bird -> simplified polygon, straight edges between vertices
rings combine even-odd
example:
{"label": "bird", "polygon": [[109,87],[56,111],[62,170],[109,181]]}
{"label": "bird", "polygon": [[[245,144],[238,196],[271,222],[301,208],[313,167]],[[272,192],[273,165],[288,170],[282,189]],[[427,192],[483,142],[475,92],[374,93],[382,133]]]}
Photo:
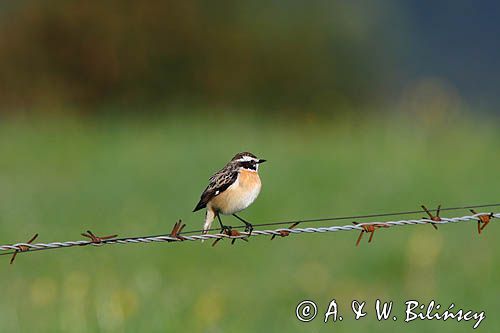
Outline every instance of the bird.
{"label": "bird", "polygon": [[201,195],[200,199],[193,212],[206,208],[205,221],[203,227],[203,234],[207,234],[215,218],[217,218],[221,228],[221,232],[231,232],[231,227],[223,224],[220,215],[232,215],[245,224],[245,231],[250,235],[253,229],[252,224],[235,214],[250,206],[256,199],[260,193],[262,185],[258,172],[260,164],[266,162],[266,160],[257,158],[255,155],[249,152],[240,152],[233,157],[223,168],[211,176],[208,185]]}

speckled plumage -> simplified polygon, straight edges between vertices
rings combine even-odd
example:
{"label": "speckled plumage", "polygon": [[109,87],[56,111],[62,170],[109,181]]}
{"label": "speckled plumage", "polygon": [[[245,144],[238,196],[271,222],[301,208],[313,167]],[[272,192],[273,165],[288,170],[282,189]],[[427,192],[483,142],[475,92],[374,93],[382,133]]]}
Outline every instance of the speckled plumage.
{"label": "speckled plumage", "polygon": [[234,214],[248,207],[256,199],[260,192],[261,186],[261,182],[258,173],[258,164],[264,162],[264,160],[260,160],[252,154],[247,152],[243,152],[235,155],[227,165],[212,176],[209,180],[209,184],[203,192],[198,203],[193,211],[197,211],[206,207],[207,211],[204,228],[204,231],[208,229],[217,214]]}
{"label": "speckled plumage", "polygon": [[214,197],[225,191],[229,186],[235,182],[238,176],[238,165],[232,161],[231,161],[222,169],[210,177],[209,184],[203,192],[201,196],[200,200],[196,206],[193,211],[194,212],[206,207],[207,203]]}

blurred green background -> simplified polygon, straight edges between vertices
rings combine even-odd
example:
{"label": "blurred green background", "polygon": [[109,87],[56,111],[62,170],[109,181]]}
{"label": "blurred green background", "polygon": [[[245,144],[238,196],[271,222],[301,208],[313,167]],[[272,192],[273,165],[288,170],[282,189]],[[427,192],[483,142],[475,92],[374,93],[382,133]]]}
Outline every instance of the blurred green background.
{"label": "blurred green background", "polygon": [[[122,237],[168,233],[179,217],[193,230],[202,227],[203,212],[191,213],[210,176],[239,151],[250,151],[269,161],[260,168],[264,188],[256,203],[240,215],[255,223],[302,218],[352,215],[418,209],[420,204],[454,206],[497,202],[499,140],[496,90],[497,44],[484,42],[499,28],[486,16],[499,6],[489,2],[468,10],[465,25],[459,10],[468,7],[460,0],[451,9],[438,2],[431,6],[415,2],[203,2],[54,1],[49,3],[28,0],[0,3],[0,214],[0,244],[25,241],[38,231],[40,242],[76,240],[87,228],[101,235],[117,233]],[[14,265],[8,266],[8,257],[1,257],[0,332],[155,332],[354,331],[384,332],[389,330],[459,332],[471,331],[473,323],[422,321],[403,324],[404,301],[413,299],[487,312],[480,329],[489,332],[499,326],[497,294],[500,273],[495,259],[500,253],[494,222],[479,237],[474,223],[442,226],[437,232],[427,225],[377,231],[373,243],[354,246],[358,233],[313,234],[274,239],[261,237],[232,245],[225,241],[212,248],[210,242],[76,248],[19,255]],[[317,301],[320,313],[312,323],[300,323],[295,317],[295,306],[304,299]],[[376,299],[393,300],[398,321],[377,322],[372,306]],[[344,322],[323,324],[321,314],[333,297],[339,302]],[[367,300],[368,317],[356,322],[348,310],[352,299]],[[239,222],[226,216],[224,221],[237,226]],[[469,214],[464,211],[442,216]]]}

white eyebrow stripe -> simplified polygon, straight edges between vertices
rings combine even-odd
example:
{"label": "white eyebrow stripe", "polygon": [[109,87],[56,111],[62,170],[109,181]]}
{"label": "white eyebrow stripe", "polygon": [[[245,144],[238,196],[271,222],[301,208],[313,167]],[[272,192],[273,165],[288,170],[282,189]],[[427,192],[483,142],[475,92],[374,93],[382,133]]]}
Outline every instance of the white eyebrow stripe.
{"label": "white eyebrow stripe", "polygon": [[250,156],[244,155],[246,156],[244,156],[241,158],[236,161],[238,161],[242,162],[251,161],[257,161],[259,160]]}

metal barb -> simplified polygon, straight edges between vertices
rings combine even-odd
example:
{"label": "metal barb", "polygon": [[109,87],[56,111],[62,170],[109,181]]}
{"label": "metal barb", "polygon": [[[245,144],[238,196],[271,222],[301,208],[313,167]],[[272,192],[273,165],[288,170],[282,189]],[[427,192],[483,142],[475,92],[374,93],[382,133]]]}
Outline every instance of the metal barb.
{"label": "metal barb", "polygon": [[[482,230],[486,227],[494,216],[494,215],[493,211],[492,213],[481,215],[478,216],[478,233],[481,234]],[[478,214],[474,209],[470,209],[470,211],[474,214]]]}
{"label": "metal barb", "polygon": [[97,236],[89,230],[87,230],[87,233],[82,233],[81,235],[90,239],[92,244],[102,244],[103,242],[103,241],[115,238],[118,236],[117,234],[113,235],[98,237],[100,236]]}
{"label": "metal barb", "polygon": [[[421,206],[425,212],[426,212],[430,219],[431,220],[435,222],[441,222],[442,220],[440,216],[441,205],[438,205],[436,213],[436,215],[434,215],[423,205],[421,205]],[[434,229],[438,231],[438,227],[432,222],[430,222]]]}
{"label": "metal barb", "polygon": [[359,246],[359,244],[361,240],[364,233],[370,233],[370,237],[369,238],[368,243],[371,243],[372,240],[374,235],[375,230],[381,228],[386,228],[390,227],[390,225],[383,223],[370,223],[364,224],[366,223],[361,223],[353,222],[354,225],[358,225],[362,227],[362,229],[360,233],[356,242],[356,246]]}
{"label": "metal barb", "polygon": [[[19,245],[18,250],[16,250],[13,254],[11,258],[10,263],[11,265],[15,261],[16,257],[19,252],[25,252],[29,251],[29,247],[28,247],[24,245]],[[27,244],[31,244],[38,236],[38,234],[37,232],[27,243]]]}
{"label": "metal barb", "polygon": [[179,235],[182,231],[186,225],[187,224],[182,224],[182,220],[179,220],[179,221],[175,223],[170,234],[170,237],[176,238],[181,241],[185,240],[185,238],[184,237]]}
{"label": "metal barb", "polygon": [[[143,243],[150,244],[154,242],[175,242],[181,234],[185,241],[200,241],[211,239],[217,239],[230,238],[233,244],[237,238],[246,238],[247,233],[243,232],[232,231],[230,227],[226,227],[223,233],[211,234],[205,234],[201,230],[185,232],[180,233],[184,227],[180,220],[174,227],[172,234],[164,234],[148,236],[139,236],[120,238],[114,238],[118,235],[99,237],[88,231],[83,236],[88,238],[92,241],[84,240],[43,243],[31,243],[35,240],[36,236],[27,243],[21,243],[0,245],[0,256],[12,256],[20,252],[32,252],[36,251],[60,249],[78,246],[82,246],[102,244],[102,245],[121,244],[134,244]],[[293,227],[293,233],[302,234],[348,231],[361,231],[356,244],[358,246],[361,240],[363,233],[370,232],[369,242],[373,239],[373,235],[375,230],[382,227],[405,226],[428,224],[435,222],[437,215],[434,219],[429,221],[429,218],[386,221],[382,222],[369,222],[363,223],[360,227],[355,221],[354,225],[334,225],[319,227],[295,228],[295,224],[288,229],[281,228],[272,230],[254,230],[251,236],[284,236],[291,232]],[[480,220],[478,228],[478,232],[483,230],[490,221],[494,218],[500,219],[500,213],[489,213],[482,212],[470,215],[442,218],[439,224],[444,224],[462,222],[472,222],[476,223]],[[500,204],[486,205],[463,207],[459,209],[469,209],[496,206],[500,206]],[[440,211],[449,210],[455,210],[455,208],[445,208]],[[376,216],[387,216],[387,214],[379,214]],[[286,222],[288,223],[297,223],[297,221]],[[298,222],[303,223],[304,219]],[[11,258],[11,263],[15,260]],[[415,211],[414,214],[421,212]]]}
{"label": "metal barb", "polygon": [[[279,230],[279,236],[281,237],[285,237],[290,235],[290,232],[285,230]],[[288,229],[292,229],[296,227],[300,222],[296,222],[292,224]],[[273,234],[271,238],[272,241],[277,235],[275,234]]]}
{"label": "metal barb", "polygon": [[[234,229],[230,228],[227,228],[222,231],[222,234],[225,234],[229,236],[230,237],[238,237],[243,235],[238,231]],[[213,242],[212,246],[215,246],[222,238],[218,238]],[[238,238],[232,238],[231,242],[232,246]],[[246,238],[239,238],[241,239],[247,242],[248,242],[248,239]]]}

